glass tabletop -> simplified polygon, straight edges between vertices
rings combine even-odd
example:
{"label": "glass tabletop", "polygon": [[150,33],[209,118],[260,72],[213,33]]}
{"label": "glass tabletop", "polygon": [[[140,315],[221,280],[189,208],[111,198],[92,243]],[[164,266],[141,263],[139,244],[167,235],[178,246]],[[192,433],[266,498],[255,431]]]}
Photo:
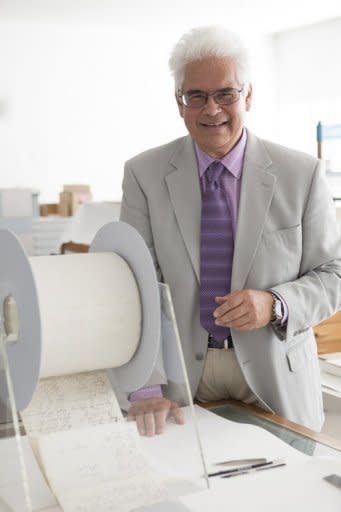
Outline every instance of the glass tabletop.
{"label": "glass tabletop", "polygon": [[240,423],[247,423],[261,427],[273,434],[289,445],[307,455],[332,456],[341,458],[341,451],[337,449],[332,448],[301,433],[295,432],[282,425],[276,424],[264,418],[259,417],[245,409],[244,409],[232,404],[226,404],[208,409],[211,410],[210,411],[224,418]]}
{"label": "glass tabletop", "polygon": [[[293,431],[285,426],[268,420],[268,419],[258,416],[252,411],[234,404],[224,404],[222,405],[216,405],[207,408],[212,412],[226,419],[240,423],[248,423],[263,428],[294,448],[308,455],[331,456],[341,458],[341,450],[336,448],[331,447],[300,432]],[[3,417],[0,423],[0,438],[14,436],[13,424],[7,415],[7,423]],[[22,435],[25,433],[22,423],[19,419],[20,430]]]}

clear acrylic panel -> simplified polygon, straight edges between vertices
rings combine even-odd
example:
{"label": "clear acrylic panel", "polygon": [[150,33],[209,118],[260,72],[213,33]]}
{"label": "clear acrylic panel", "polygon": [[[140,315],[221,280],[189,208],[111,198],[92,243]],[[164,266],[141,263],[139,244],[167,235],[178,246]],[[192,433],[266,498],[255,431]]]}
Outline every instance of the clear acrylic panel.
{"label": "clear acrylic panel", "polygon": [[[138,435],[135,422],[128,422],[123,412],[114,410],[117,397],[123,393],[109,382],[110,390],[106,387],[105,378],[108,374],[95,372],[40,380],[28,407],[13,419],[10,404],[10,397],[5,374],[6,361],[1,357],[1,376],[2,396],[8,396],[7,403],[0,403],[1,424],[0,429],[0,511],[25,512],[56,512],[64,510],[71,512],[92,512],[141,510],[186,510],[177,498],[207,488],[208,483],[183,356],[169,290],[166,285],[160,284],[162,327],[162,348],[160,352],[170,389],[181,405],[186,424],[179,425],[168,419],[164,434],[151,437],[142,437]],[[21,436],[15,436],[15,424],[17,420]],[[113,420],[108,422],[108,413]],[[164,386],[166,397],[168,386]]]}

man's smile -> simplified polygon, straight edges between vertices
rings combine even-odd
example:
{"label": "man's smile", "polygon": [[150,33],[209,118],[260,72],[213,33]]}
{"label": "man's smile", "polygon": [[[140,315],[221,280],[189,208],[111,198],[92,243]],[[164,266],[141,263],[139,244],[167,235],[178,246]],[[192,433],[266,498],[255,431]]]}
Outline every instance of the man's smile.
{"label": "man's smile", "polygon": [[226,120],[227,121],[213,122],[199,122],[199,126],[202,128],[211,132],[217,132],[219,133],[225,130],[226,126],[228,125],[228,121]]}

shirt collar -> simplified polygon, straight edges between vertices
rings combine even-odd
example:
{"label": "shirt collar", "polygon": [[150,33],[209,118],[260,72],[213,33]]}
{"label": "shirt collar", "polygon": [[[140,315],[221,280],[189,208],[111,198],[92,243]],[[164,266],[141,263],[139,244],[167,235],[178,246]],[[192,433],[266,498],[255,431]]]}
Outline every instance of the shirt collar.
{"label": "shirt collar", "polygon": [[[240,179],[242,171],[244,157],[246,146],[247,138],[247,134],[245,128],[243,128],[242,134],[237,144],[233,147],[231,151],[220,160],[236,179]],[[194,142],[198,165],[199,175],[201,179],[207,168],[215,159],[200,149],[196,142]]]}

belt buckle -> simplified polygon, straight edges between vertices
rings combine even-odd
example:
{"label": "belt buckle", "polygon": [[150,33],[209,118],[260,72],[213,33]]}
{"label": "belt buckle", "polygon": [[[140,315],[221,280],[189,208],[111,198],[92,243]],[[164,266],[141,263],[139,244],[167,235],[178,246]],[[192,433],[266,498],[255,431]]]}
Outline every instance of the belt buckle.
{"label": "belt buckle", "polygon": [[[229,350],[229,342],[228,337],[223,340],[223,346],[216,347],[212,346],[208,348],[216,349],[220,349],[219,350],[223,349],[225,350]],[[211,342],[213,343],[218,341],[214,338],[214,336],[209,333],[208,338],[208,345],[210,345],[210,341]]]}

